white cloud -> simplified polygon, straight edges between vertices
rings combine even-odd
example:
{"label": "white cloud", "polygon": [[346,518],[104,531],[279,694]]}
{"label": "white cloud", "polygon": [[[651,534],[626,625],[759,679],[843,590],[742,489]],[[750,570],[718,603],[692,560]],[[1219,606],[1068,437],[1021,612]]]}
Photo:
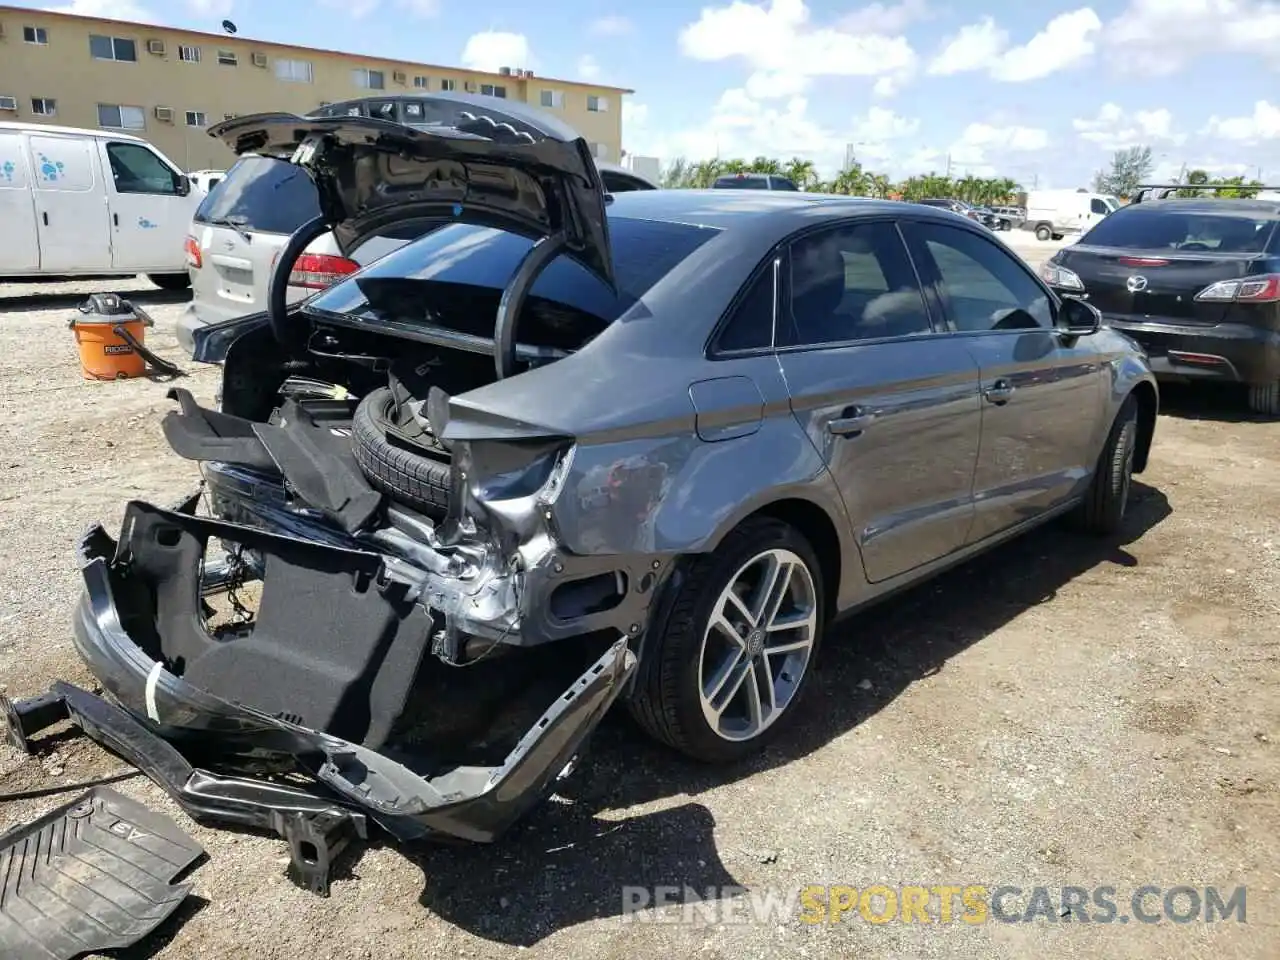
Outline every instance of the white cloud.
{"label": "white cloud", "polygon": [[[778,82],[788,94],[803,89],[806,79],[819,76],[875,77],[887,75],[905,77],[915,69],[917,57],[905,37],[861,30],[852,31],[836,26],[814,26],[810,21],[810,10],[802,0],[769,0],[760,4],[734,0],[727,6],[703,8],[698,20],[685,26],[679,34],[679,48],[684,55],[707,63],[739,59]],[[876,14],[883,22],[890,18],[883,7]],[[762,81],[758,79],[753,86],[758,92]]]}
{"label": "white cloud", "polygon": [[838,28],[849,33],[872,33],[888,35],[901,33],[906,27],[915,22],[929,17],[931,12],[925,0],[901,0],[901,2],[888,4],[876,2],[854,11],[840,19],[837,24]]}
{"label": "white cloud", "polygon": [[53,12],[68,13],[81,16],[154,23],[157,19],[147,8],[130,0],[74,0],[70,4],[53,5],[43,8]]}
{"label": "white cloud", "polygon": [[1255,103],[1253,111],[1250,115],[1222,118],[1215,116],[1211,117],[1204,132],[1210,135],[1234,142],[1253,143],[1280,138],[1280,106],[1276,106],[1265,100],[1260,100]]}
{"label": "white cloud", "polygon": [[968,72],[985,71],[998,81],[1015,83],[1038,79],[1080,63],[1094,53],[1097,35],[1102,30],[1102,22],[1091,8],[1085,7],[1056,16],[1026,43],[1018,46],[1009,46],[1010,34],[989,17],[964,27],[945,41],[940,51],[928,65],[928,74],[945,76]]}
{"label": "white cloud", "polygon": [[1227,53],[1254,54],[1276,64],[1276,51],[1280,46],[1280,5],[1270,0],[1132,0],[1122,14],[1108,23],[1104,36],[1114,55],[1114,62],[1124,71],[1156,76],[1172,75],[1193,59]]}
{"label": "white cloud", "polygon": [[507,32],[487,31],[474,34],[468,39],[461,55],[462,64],[472,69],[487,72],[497,72],[500,67],[526,68],[535,63],[528,40],[524,35]]}
{"label": "white cloud", "polygon": [[1128,113],[1115,103],[1108,102],[1102,105],[1096,117],[1092,119],[1073,118],[1072,125],[1080,138],[1110,152],[1138,145],[1147,145],[1157,142],[1181,143],[1185,141],[1185,135],[1174,132],[1172,114],[1168,109],[1140,110]]}
{"label": "white cloud", "polygon": [[[420,18],[427,18],[436,16],[440,11],[440,0],[396,0],[396,6],[413,16]],[[377,0],[362,0],[371,5],[377,4]]]}
{"label": "white cloud", "polygon": [[603,16],[595,20],[589,25],[588,32],[596,36],[620,36],[630,34],[634,28],[632,21],[627,17],[619,15]]}
{"label": "white cloud", "polygon": [[988,68],[1008,44],[1008,32],[997,26],[993,18],[987,17],[976,23],[964,26],[944,43],[942,49],[928,65],[927,72],[932,75],[950,75]]}
{"label": "white cloud", "polygon": [[579,58],[576,65],[577,76],[583,80],[590,81],[598,79],[601,73],[601,69],[598,62],[594,56],[587,54]]}
{"label": "white cloud", "polygon": [[[1006,158],[1009,153],[1035,153],[1045,150],[1049,145],[1050,139],[1047,131],[1040,128],[1016,125],[999,127],[983,123],[971,123],[963,131],[960,138],[951,145],[948,152],[952,164],[964,168],[967,173],[983,176],[997,175],[1003,166],[1007,166]],[[999,154],[998,158],[992,158],[991,153]]]}

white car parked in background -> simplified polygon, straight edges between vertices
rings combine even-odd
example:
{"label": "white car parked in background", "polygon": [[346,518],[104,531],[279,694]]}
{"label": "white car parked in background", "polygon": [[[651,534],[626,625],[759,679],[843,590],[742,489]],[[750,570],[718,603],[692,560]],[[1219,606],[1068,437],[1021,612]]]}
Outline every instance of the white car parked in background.
{"label": "white car parked in background", "polygon": [[131,276],[142,273],[165,289],[182,289],[191,283],[183,256],[183,237],[201,197],[179,166],[146,141],[131,135],[109,131],[6,122],[0,124],[0,222],[3,238],[0,248],[0,278],[47,278],[69,276]]}

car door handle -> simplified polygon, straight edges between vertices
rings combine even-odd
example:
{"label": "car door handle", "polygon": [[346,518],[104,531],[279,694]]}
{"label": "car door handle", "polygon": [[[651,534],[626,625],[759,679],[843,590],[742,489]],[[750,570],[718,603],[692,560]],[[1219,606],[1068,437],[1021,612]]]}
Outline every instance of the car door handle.
{"label": "car door handle", "polygon": [[852,406],[844,409],[839,417],[831,420],[827,423],[827,430],[831,435],[847,437],[857,437],[875,419],[875,415],[866,412],[860,407]]}
{"label": "car door handle", "polygon": [[42,212],[43,225],[48,226],[49,224],[49,217],[47,211]]}
{"label": "car door handle", "polygon": [[113,222],[114,226],[119,227],[119,220],[118,213],[113,213]]}
{"label": "car door handle", "polygon": [[982,391],[984,398],[989,402],[998,405],[1002,405],[1008,402],[1014,393],[1015,388],[1009,380],[1002,378],[993,382],[991,386]]}

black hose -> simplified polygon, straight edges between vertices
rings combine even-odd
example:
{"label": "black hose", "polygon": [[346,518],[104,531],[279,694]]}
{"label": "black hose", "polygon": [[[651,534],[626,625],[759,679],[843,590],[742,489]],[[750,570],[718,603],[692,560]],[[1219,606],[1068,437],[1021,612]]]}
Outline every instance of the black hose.
{"label": "black hose", "polygon": [[290,329],[287,311],[287,296],[288,280],[296,261],[308,245],[331,228],[324,216],[318,216],[303,224],[293,233],[275,261],[268,287],[268,317],[273,334],[278,342],[287,348],[300,346],[300,332]]}

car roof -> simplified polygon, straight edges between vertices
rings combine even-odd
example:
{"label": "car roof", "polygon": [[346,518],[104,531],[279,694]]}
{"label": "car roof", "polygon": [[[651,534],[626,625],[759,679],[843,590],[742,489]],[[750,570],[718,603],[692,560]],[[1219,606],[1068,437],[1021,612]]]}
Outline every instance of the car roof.
{"label": "car roof", "polygon": [[672,190],[638,191],[615,195],[609,206],[609,215],[708,226],[723,230],[756,229],[787,232],[799,225],[799,221],[862,213],[903,212],[904,205],[895,201],[885,201],[831,194],[784,191],[745,192],[708,189],[676,189]]}
{"label": "car roof", "polygon": [[1260,199],[1196,197],[1176,198],[1147,200],[1137,204],[1131,204],[1121,209],[1207,214],[1248,217],[1255,219],[1280,219],[1280,201]]}
{"label": "car roof", "polygon": [[38,123],[26,123],[18,121],[0,121],[0,132],[30,132],[38,134],[55,134],[84,136],[134,142],[145,143],[145,139],[122,132],[108,130],[50,125]]}

